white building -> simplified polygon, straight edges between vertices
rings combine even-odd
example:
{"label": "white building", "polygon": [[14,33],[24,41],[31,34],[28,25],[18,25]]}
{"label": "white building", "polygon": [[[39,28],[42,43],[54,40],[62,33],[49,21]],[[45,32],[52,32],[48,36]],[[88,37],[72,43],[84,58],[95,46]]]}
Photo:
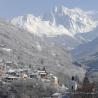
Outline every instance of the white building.
{"label": "white building", "polygon": [[74,77],[71,78],[73,79],[69,81],[69,87],[68,87],[70,91],[76,91],[78,86],[76,80],[75,82]]}

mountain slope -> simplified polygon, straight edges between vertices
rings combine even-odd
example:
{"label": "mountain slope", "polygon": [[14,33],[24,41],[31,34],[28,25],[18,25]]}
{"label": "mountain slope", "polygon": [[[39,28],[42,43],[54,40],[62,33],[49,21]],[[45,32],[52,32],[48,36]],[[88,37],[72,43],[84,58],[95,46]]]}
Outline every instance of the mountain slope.
{"label": "mountain slope", "polygon": [[84,64],[90,67],[95,69],[98,68],[98,64],[97,66],[98,62],[98,37],[92,41],[85,44],[79,46],[75,49],[72,51],[73,56],[79,61]]}
{"label": "mountain slope", "polygon": [[10,24],[3,21],[0,21],[0,60],[11,61],[12,61],[18,64],[18,66],[27,66],[31,64],[32,66],[37,68],[42,66],[46,66],[47,70],[48,70],[56,75],[58,75],[59,72],[63,74],[69,76],[74,75],[78,74],[77,75],[81,76],[81,80],[85,72],[84,68],[78,67],[72,64],[72,60],[70,55],[66,49],[66,48],[60,45],[58,45],[54,43],[45,41],[45,40],[39,37],[34,35],[35,34],[28,33],[28,32],[11,25]]}
{"label": "mountain slope", "polygon": [[77,34],[75,36],[78,40],[80,38],[87,42],[88,42],[92,41],[98,37],[98,26],[94,29],[92,29],[94,30],[89,32]]}

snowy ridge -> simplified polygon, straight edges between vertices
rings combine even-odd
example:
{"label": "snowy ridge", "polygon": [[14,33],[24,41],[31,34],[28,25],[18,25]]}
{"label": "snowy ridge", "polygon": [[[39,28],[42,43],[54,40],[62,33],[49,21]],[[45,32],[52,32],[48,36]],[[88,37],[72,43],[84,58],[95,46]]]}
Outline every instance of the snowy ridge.
{"label": "snowy ridge", "polygon": [[82,33],[92,31],[97,25],[97,21],[94,21],[91,16],[90,14],[89,16],[89,12],[84,11],[78,8],[70,9],[66,8],[63,6],[56,6],[51,12],[44,16],[44,19],[47,20],[51,21],[52,23],[58,25],[62,25],[70,32],[74,35],[78,33]]}
{"label": "snowy ridge", "polygon": [[65,34],[65,35],[72,36],[71,32],[70,34],[69,31],[65,28],[63,27],[65,26],[57,26],[49,23],[49,21],[41,21],[43,20],[39,17],[36,17],[30,14],[24,16],[20,16],[18,17],[13,19],[11,22],[13,25],[19,26],[19,27],[29,31],[30,32],[35,34],[39,36],[45,35],[48,36],[53,36]]}
{"label": "snowy ridge", "polygon": [[39,16],[41,17],[35,17],[34,15],[30,14],[23,16],[19,16],[15,18],[14,17],[11,21],[12,24],[24,29],[39,36],[44,36],[42,35],[49,36],[66,35],[73,37],[74,37],[74,35],[78,33],[82,33],[92,31],[95,27],[96,29],[97,23],[97,22],[93,20],[91,16],[86,12],[78,8],[70,9],[66,8],[63,6],[58,6],[51,10],[53,11],[47,12],[49,13],[43,16],[45,17]]}

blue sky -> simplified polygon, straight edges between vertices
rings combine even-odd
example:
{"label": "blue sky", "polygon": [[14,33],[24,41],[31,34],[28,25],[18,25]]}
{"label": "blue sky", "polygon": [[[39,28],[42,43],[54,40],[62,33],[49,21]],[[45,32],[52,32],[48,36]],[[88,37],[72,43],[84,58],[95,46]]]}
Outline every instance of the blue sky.
{"label": "blue sky", "polygon": [[97,11],[98,9],[98,0],[0,0],[0,16],[1,18],[10,19],[13,17],[27,14],[33,14],[37,16],[41,15],[41,14],[45,13],[54,7],[54,6],[59,5],[64,5],[65,7],[72,8],[80,8],[84,10],[92,10]]}

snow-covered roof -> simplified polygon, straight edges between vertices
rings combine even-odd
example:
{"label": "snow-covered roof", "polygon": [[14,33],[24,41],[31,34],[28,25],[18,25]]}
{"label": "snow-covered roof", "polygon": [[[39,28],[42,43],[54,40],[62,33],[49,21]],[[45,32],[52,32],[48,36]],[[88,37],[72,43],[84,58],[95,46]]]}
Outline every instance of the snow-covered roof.
{"label": "snow-covered roof", "polygon": [[7,52],[11,52],[13,50],[9,48],[3,48],[1,49]]}
{"label": "snow-covered roof", "polygon": [[59,93],[55,93],[51,96],[60,96],[62,94]]}
{"label": "snow-covered roof", "polygon": [[42,75],[46,75],[48,73],[39,73]]}
{"label": "snow-covered roof", "polygon": [[46,71],[38,71],[38,73],[46,73]]}
{"label": "snow-covered roof", "polygon": [[14,69],[10,69],[9,68],[8,72],[12,73],[17,71]]}

